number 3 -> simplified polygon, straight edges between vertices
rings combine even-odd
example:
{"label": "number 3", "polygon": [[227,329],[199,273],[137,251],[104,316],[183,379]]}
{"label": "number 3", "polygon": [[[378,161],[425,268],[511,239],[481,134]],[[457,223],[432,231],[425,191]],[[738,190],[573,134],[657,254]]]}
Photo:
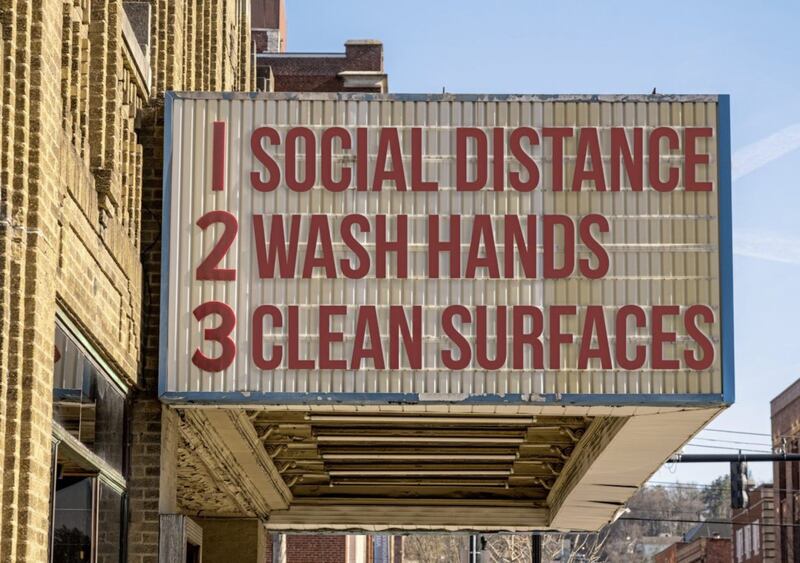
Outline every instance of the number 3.
{"label": "number 3", "polygon": [[236,345],[230,336],[236,324],[236,317],[232,308],[226,304],[218,301],[210,301],[199,305],[194,309],[193,314],[197,321],[201,321],[209,315],[218,314],[222,320],[217,328],[207,328],[203,331],[204,341],[219,342],[222,348],[221,354],[215,358],[211,358],[205,355],[200,349],[196,349],[192,357],[192,363],[201,370],[209,372],[218,372],[223,371],[230,366],[236,355]]}

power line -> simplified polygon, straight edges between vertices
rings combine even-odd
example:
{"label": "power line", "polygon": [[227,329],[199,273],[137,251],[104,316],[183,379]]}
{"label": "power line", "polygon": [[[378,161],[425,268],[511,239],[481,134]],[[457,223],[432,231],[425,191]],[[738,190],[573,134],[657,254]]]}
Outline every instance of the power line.
{"label": "power line", "polygon": [[705,428],[700,431],[703,432],[714,432],[732,434],[766,437],[774,439],[789,438],[797,440],[800,440],[800,434],[796,433],[776,434],[761,433],[726,429],[721,429]]}
{"label": "power line", "polygon": [[771,434],[741,431],[722,429],[718,429],[706,428],[701,431],[735,434],[758,436],[772,437]]}
{"label": "power line", "polygon": [[727,446],[716,446],[701,444],[696,444],[688,443],[685,447],[695,447],[711,449],[731,451],[738,451],[754,453],[762,453],[769,454],[774,453],[770,450],[762,450],[750,449],[738,448]]}
{"label": "power line", "polygon": [[736,444],[743,445],[752,445],[766,447],[771,447],[771,444],[755,442],[746,442],[740,441],[719,439],[715,438],[710,438],[696,437],[691,440],[701,440],[709,442],[718,443]]}
{"label": "power line", "polygon": [[[734,522],[727,520],[705,520],[658,518],[630,517],[623,516],[617,520],[622,520],[639,521],[655,523],[674,523],[697,524],[707,524],[734,525]],[[780,523],[748,522],[741,525],[746,525],[764,527],[779,527],[800,528],[800,524],[792,523]]]}

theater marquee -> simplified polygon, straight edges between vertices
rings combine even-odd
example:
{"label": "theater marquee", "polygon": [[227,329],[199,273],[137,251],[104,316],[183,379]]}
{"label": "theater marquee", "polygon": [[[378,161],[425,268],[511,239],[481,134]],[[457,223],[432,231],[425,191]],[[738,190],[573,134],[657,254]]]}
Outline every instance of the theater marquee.
{"label": "theater marquee", "polygon": [[269,403],[331,403],[433,402],[722,405],[733,401],[730,199],[727,98],[712,96],[569,96],[265,95],[177,94],[167,100],[162,284],[161,395],[172,402]]}

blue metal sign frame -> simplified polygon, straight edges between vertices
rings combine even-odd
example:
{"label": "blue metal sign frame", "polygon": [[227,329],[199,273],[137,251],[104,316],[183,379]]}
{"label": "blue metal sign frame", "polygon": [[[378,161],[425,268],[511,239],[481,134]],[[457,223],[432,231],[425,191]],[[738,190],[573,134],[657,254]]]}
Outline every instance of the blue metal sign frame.
{"label": "blue metal sign frame", "polygon": [[[336,404],[416,404],[455,403],[467,405],[600,406],[726,407],[735,401],[732,205],[730,95],[521,95],[387,94],[221,93],[169,92],[165,93],[162,213],[161,275],[158,394],[162,402],[179,405],[268,405],[291,404],[327,405]],[[535,395],[519,394],[483,394],[448,400],[444,394],[430,400],[415,393],[369,393],[197,392],[167,391],[167,368],[170,247],[169,247],[172,163],[172,116],[174,100],[178,98],[203,99],[265,99],[269,97],[289,99],[306,99],[311,96],[329,99],[419,101],[455,100],[484,101],[536,100],[547,101],[655,101],[660,102],[717,101],[718,204],[719,212],[721,338],[722,393],[678,394],[550,394]]]}

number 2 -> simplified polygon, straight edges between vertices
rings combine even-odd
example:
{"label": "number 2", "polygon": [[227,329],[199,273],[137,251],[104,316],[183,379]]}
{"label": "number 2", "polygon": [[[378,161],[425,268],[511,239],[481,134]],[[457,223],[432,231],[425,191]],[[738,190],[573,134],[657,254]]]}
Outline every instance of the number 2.
{"label": "number 2", "polygon": [[222,223],[225,227],[219,239],[208,255],[196,269],[196,280],[231,281],[236,280],[236,268],[219,268],[220,264],[232,245],[238,233],[238,222],[235,216],[227,211],[215,210],[206,213],[197,220],[196,224],[203,230],[215,223]]}

